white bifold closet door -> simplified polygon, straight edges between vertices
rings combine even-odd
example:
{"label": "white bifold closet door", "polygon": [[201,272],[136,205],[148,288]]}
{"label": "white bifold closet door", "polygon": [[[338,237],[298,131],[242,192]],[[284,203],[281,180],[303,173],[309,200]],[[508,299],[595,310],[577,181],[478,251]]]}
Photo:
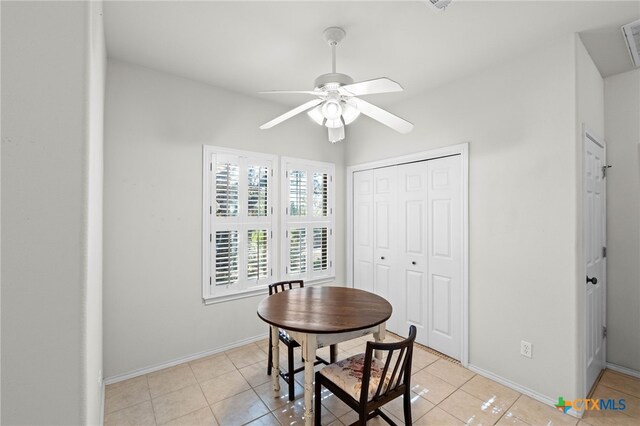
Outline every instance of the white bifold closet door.
{"label": "white bifold closet door", "polygon": [[389,300],[393,306],[394,313],[387,325],[387,329],[401,335],[406,335],[411,324],[418,328],[417,341],[457,359],[461,352],[462,240],[461,159],[459,155],[443,158],[362,171],[354,173],[354,287],[374,292]]}

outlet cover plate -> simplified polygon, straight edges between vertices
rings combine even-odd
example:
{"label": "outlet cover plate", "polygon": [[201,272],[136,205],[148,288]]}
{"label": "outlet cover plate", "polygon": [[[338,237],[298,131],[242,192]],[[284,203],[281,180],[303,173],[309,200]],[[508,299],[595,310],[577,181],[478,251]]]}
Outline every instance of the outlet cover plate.
{"label": "outlet cover plate", "polygon": [[529,342],[522,340],[521,343],[521,355],[530,358],[532,358],[532,344]]}

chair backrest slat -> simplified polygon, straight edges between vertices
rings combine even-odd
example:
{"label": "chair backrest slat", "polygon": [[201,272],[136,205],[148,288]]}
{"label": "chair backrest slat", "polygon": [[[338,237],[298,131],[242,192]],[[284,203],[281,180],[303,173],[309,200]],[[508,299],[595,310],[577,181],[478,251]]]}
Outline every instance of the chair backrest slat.
{"label": "chair backrest slat", "polygon": [[296,288],[303,288],[304,284],[303,280],[290,280],[288,281],[282,281],[271,284],[268,286],[269,290],[269,295],[275,294],[285,290],[289,290],[293,289],[295,284]]}
{"label": "chair backrest slat", "polygon": [[[378,351],[387,352],[387,357],[383,367],[377,388],[372,400],[378,400],[396,391],[401,387],[410,385],[411,363],[414,343],[416,335],[416,327],[411,325],[408,338],[400,342],[388,343],[383,343],[367,342],[360,399],[361,404],[368,402],[369,385],[372,371],[373,357],[374,351]],[[389,372],[390,373],[389,380],[385,380]],[[393,361],[393,367],[390,371],[390,367]],[[397,358],[393,357],[397,352]]]}
{"label": "chair backrest slat", "polygon": [[406,348],[401,348],[398,355],[398,359],[396,363],[394,369],[390,378],[388,388],[395,388],[401,384],[402,374],[398,374],[396,379],[396,375],[399,371],[402,372],[405,366],[404,360],[406,359],[405,354],[406,356]]}
{"label": "chair backrest slat", "polygon": [[[381,374],[381,378],[385,378],[388,370],[389,366],[391,363],[393,352],[393,350],[391,350],[388,355],[383,370]],[[385,380],[381,379],[379,383],[375,394],[374,399],[378,399],[382,390],[384,387]],[[382,394],[384,395],[386,393],[386,389]]]}

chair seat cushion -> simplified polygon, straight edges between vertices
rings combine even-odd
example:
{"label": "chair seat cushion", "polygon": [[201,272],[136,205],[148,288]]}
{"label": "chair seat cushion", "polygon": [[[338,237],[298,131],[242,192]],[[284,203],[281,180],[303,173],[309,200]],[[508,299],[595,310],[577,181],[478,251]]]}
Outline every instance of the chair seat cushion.
{"label": "chair seat cushion", "polygon": [[[324,376],[358,401],[360,400],[363,372],[366,354],[362,353],[324,367],[319,373]],[[373,357],[371,368],[371,376],[369,381],[368,402],[374,397],[379,385],[384,367],[384,363]],[[389,372],[387,372],[383,389],[381,391],[383,394],[389,383],[390,377]]]}

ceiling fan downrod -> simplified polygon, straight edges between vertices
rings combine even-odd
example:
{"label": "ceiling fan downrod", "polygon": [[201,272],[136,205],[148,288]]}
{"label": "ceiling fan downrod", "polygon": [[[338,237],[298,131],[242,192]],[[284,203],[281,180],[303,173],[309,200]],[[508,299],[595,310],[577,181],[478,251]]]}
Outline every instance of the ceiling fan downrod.
{"label": "ceiling fan downrod", "polygon": [[332,49],[332,73],[336,74],[336,46],[346,37],[346,32],[342,28],[338,27],[329,27],[324,30],[323,34],[325,39]]}

